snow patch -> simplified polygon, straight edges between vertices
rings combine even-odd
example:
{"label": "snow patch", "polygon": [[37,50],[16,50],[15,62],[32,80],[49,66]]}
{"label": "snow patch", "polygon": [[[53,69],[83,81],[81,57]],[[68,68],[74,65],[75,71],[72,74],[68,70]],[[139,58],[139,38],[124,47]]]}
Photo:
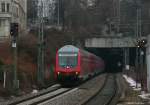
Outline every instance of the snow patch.
{"label": "snow patch", "polygon": [[34,89],[32,92],[32,94],[34,94],[38,93],[38,90]]}
{"label": "snow patch", "polygon": [[141,84],[140,83],[136,83],[136,81],[132,79],[133,78],[126,76],[128,75],[123,75],[123,76],[125,79],[133,89],[133,90],[138,91],[142,90],[141,89]]}
{"label": "snow patch", "polygon": [[145,99],[150,100],[150,93],[146,93],[138,96],[141,97],[143,99]]}
{"label": "snow patch", "polygon": [[[138,94],[139,97],[146,100],[150,100],[150,93],[145,93],[145,91],[141,91],[141,86],[141,84],[140,83],[136,83],[136,81],[135,81],[130,77],[126,76],[128,75],[123,75],[123,76],[133,89],[135,91],[140,91],[142,92],[141,93],[139,96]],[[137,105],[139,104],[135,104],[133,105]],[[141,102],[140,104],[142,104]]]}
{"label": "snow patch", "polygon": [[50,87],[52,87],[53,88],[61,86],[60,84],[56,84]]}

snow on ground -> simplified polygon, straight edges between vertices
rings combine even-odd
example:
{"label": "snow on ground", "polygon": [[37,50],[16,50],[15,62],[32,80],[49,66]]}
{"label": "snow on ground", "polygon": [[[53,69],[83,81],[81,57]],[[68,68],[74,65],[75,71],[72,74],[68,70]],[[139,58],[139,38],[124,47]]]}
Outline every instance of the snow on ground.
{"label": "snow on ground", "polygon": [[126,76],[128,75],[123,75],[123,76],[125,79],[133,89],[133,90],[138,91],[142,90],[141,89],[141,84],[140,83],[136,83],[136,81],[130,77]]}
{"label": "snow on ground", "polygon": [[142,94],[138,96],[141,97],[143,99],[150,100],[150,93],[145,93],[147,94]]}
{"label": "snow on ground", "polygon": [[133,89],[133,90],[137,91],[141,91],[141,95],[138,95],[139,97],[143,99],[150,100],[150,93],[146,93],[142,91],[141,90],[141,84],[140,83],[136,83],[136,81],[135,81],[130,77],[126,76],[128,75],[123,75],[123,76],[125,79],[130,85]]}
{"label": "snow on ground", "polygon": [[34,89],[32,92],[32,94],[34,94],[38,93],[38,90]]}

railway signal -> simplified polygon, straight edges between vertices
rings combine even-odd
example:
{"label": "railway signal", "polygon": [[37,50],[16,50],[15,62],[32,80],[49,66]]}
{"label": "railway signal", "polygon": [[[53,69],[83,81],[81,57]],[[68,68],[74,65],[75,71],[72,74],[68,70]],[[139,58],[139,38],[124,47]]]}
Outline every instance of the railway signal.
{"label": "railway signal", "polygon": [[14,37],[17,37],[18,35],[18,28],[19,30],[18,25],[19,27],[18,23],[11,23],[10,26],[10,35]]}
{"label": "railway signal", "polygon": [[137,48],[138,46],[137,51],[137,56],[136,54],[137,59],[136,62],[137,62],[136,66],[138,71],[137,74],[138,72],[137,76],[137,80],[140,80],[141,84],[141,87],[143,91],[145,89],[145,85],[143,80],[144,78],[144,71],[145,73],[144,67],[145,61],[144,63],[145,59],[145,49],[147,42],[147,40],[145,39],[141,39],[137,41]]}
{"label": "railway signal", "polygon": [[15,94],[16,94],[15,91],[16,93],[19,87],[19,82],[17,72],[17,58],[18,60],[17,55],[18,55],[17,52],[17,48],[18,50],[17,45],[17,41],[19,33],[19,24],[17,23],[12,22],[11,24],[10,22],[10,34],[12,38],[12,42],[13,54],[13,78],[14,76],[13,81],[13,89]]}
{"label": "railway signal", "polygon": [[138,48],[142,48],[145,47],[146,43],[147,45],[147,40],[145,39],[141,39],[143,40],[138,40],[137,42],[137,46]]}

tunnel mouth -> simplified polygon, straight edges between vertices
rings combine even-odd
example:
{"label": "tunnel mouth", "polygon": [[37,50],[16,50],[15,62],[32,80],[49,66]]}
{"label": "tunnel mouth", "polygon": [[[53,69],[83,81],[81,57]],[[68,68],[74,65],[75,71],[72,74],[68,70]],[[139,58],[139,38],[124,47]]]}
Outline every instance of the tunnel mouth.
{"label": "tunnel mouth", "polygon": [[100,57],[104,60],[105,64],[105,71],[108,73],[115,73],[122,72],[123,68],[123,49],[121,48],[86,48],[86,50]]}
{"label": "tunnel mouth", "polygon": [[[92,47],[94,48],[85,48],[86,51],[87,49],[87,51],[92,53],[100,57],[104,60],[105,64],[105,71],[109,73],[113,73],[124,72],[122,71],[126,70],[135,69],[136,65],[141,65],[140,64],[140,59],[142,58],[139,58],[142,50],[143,54],[143,58],[142,61],[143,59],[143,64],[146,64],[146,48],[131,47],[115,48],[96,48]],[[120,65],[119,62],[120,64],[121,62],[121,66],[117,66]],[[127,53],[128,51],[128,55]],[[138,61],[138,64],[137,63]],[[127,68],[128,66],[128,69]]]}

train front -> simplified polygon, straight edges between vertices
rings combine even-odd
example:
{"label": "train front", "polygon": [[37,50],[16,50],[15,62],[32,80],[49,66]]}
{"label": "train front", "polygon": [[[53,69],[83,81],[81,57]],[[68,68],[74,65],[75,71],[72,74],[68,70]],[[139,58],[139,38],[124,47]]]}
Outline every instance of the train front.
{"label": "train front", "polygon": [[79,55],[79,49],[71,45],[67,45],[58,50],[58,51],[56,55],[56,62],[55,75],[57,80],[61,82],[68,81],[74,81],[78,80],[78,77],[80,73],[79,59],[80,59],[78,55]]}

